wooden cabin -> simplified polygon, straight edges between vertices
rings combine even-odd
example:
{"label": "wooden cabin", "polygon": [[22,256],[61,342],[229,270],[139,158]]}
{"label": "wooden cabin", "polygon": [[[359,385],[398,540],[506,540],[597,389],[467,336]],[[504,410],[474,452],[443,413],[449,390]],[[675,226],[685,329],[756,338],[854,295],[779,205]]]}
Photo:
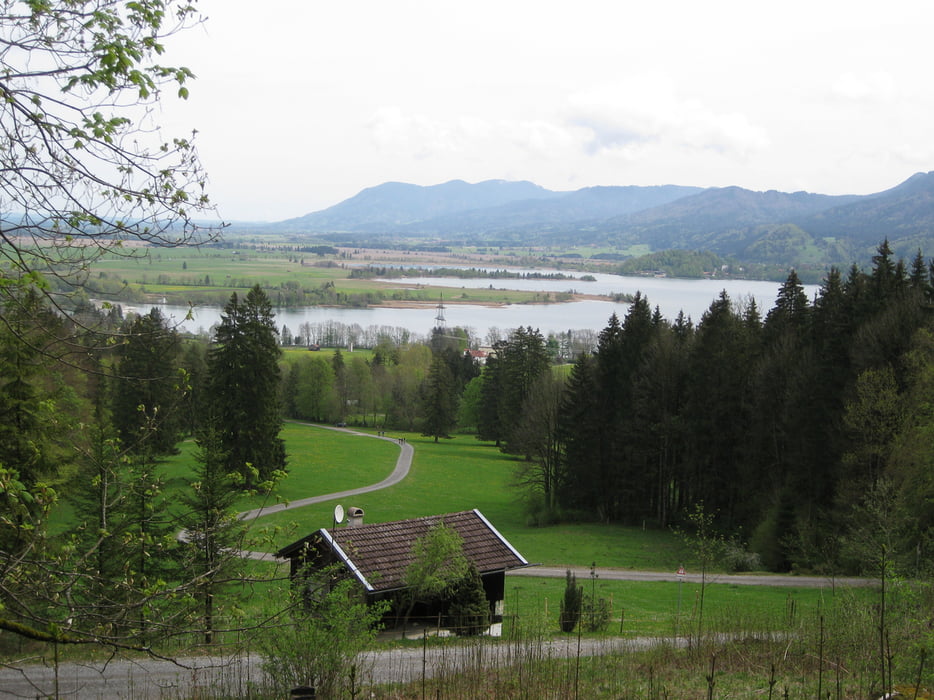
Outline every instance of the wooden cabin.
{"label": "wooden cabin", "polygon": [[[290,569],[293,580],[309,577],[328,566],[338,564],[359,582],[368,601],[388,600],[396,601],[404,590],[406,570],[413,559],[412,544],[440,522],[456,531],[462,540],[464,556],[478,569],[490,609],[493,635],[499,630],[502,619],[505,594],[505,575],[507,571],[528,566],[527,561],[477,509],[472,510],[383,523],[363,524],[362,510],[352,508],[347,510],[352,524],[346,527],[323,528],[283,548],[276,553],[277,557],[290,560]],[[418,609],[415,615],[428,616],[437,615],[445,601],[439,601],[432,609]]]}

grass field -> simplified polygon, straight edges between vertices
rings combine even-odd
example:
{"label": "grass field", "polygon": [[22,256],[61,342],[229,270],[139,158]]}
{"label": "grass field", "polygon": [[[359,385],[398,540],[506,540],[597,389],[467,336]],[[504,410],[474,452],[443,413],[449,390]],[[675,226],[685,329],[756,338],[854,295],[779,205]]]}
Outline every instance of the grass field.
{"label": "grass field", "polygon": [[[363,507],[369,522],[380,522],[478,508],[531,562],[556,565],[586,566],[595,561],[599,566],[673,571],[688,555],[670,532],[592,523],[569,524],[543,528],[526,525],[520,491],[512,485],[516,460],[499,452],[494,446],[464,435],[436,443],[415,433],[393,433],[406,439],[416,450],[409,477],[396,487],[355,497],[342,505]],[[399,449],[391,443],[298,424],[287,424],[284,433],[290,456],[290,473],[277,490],[278,498],[285,500],[328,493],[380,481],[392,471]],[[277,513],[257,521],[257,526],[275,526],[287,532],[308,532],[330,524],[335,501]],[[258,505],[256,497],[238,505],[244,511]],[[287,545],[287,534],[276,544]]]}
{"label": "grass field", "polygon": [[[396,700],[435,697],[551,698],[556,697],[633,698],[868,698],[867,689],[879,688],[876,613],[878,590],[751,586],[712,582],[703,589],[703,618],[699,583],[617,581],[583,575],[577,580],[585,595],[607,602],[609,617],[603,629],[579,633],[607,646],[607,653],[589,658],[550,659],[545,647],[550,641],[572,648],[579,632],[563,636],[557,624],[565,583],[561,578],[507,576],[502,643],[518,650],[511,664],[490,670],[476,656],[476,664],[424,683],[406,683],[368,689],[369,697]],[[587,568],[593,561],[599,567],[673,571],[681,561],[692,569],[692,557],[670,531],[582,523],[539,528],[526,525],[519,492],[511,485],[516,461],[468,435],[436,443],[415,433],[399,434],[416,448],[411,474],[399,485],[342,502],[364,508],[369,523],[477,508],[532,562]],[[378,482],[392,471],[400,450],[393,442],[291,422],[282,430],[289,456],[289,471],[272,500],[292,500]],[[239,631],[218,634],[218,642],[233,649],[251,645],[248,629],[252,623],[277,619],[290,589],[287,565],[245,562],[252,576],[219,598],[216,621]],[[908,690],[923,688],[932,674],[920,675],[916,651],[925,643],[917,630],[918,585],[905,582],[890,589],[889,653],[894,653],[894,680]],[[254,535],[272,537],[264,543],[266,552],[332,523],[333,501],[270,515],[253,523]],[[161,467],[171,501],[192,476],[194,445],[190,441]],[[404,653],[424,647],[479,643],[459,639],[407,640],[395,632],[385,634],[379,647]],[[662,644],[652,650],[615,652],[613,644],[650,637]],[[242,497],[236,508],[243,511],[262,504],[263,496]],[[190,653],[187,644],[199,641],[179,638],[177,653]],[[820,684],[837,689],[832,696],[817,693]],[[675,638],[694,640],[687,649],[678,649]],[[418,620],[426,629],[434,627],[436,620]],[[81,649],[67,653],[83,659]],[[274,692],[256,697],[281,697]]]}
{"label": "grass field", "polygon": [[205,247],[192,249],[153,250],[140,257],[107,256],[94,263],[93,274],[102,286],[137,301],[164,297],[171,304],[223,304],[233,291],[242,292],[255,284],[261,284],[275,304],[278,296],[272,291],[298,287],[308,290],[328,284],[347,297],[364,297],[384,302],[405,300],[435,303],[442,293],[446,300],[476,303],[526,303],[543,301],[541,293],[501,289],[449,287],[412,288],[404,279],[391,282],[349,278],[350,270],[340,259],[326,260],[313,254],[294,253],[287,249],[214,248]]}
{"label": "grass field", "polygon": [[[416,448],[410,475],[397,486],[342,501],[342,505],[364,508],[366,522],[380,522],[478,508],[530,562],[555,566],[600,567],[673,572],[681,562],[691,570],[694,558],[671,531],[586,523],[533,527],[525,523],[519,491],[511,483],[516,461],[500,452],[492,445],[465,435],[437,443],[414,433],[397,433]],[[274,497],[251,496],[239,500],[237,510],[248,510],[267,503],[329,493],[378,482],[391,473],[400,450],[394,443],[305,424],[287,423],[283,431],[289,455],[289,474],[278,486]],[[693,583],[635,582],[581,578],[577,582],[612,604],[612,628],[627,635],[668,635],[676,632],[681,620],[688,619],[697,604],[701,586]],[[705,615],[712,629],[727,631],[738,629],[772,629],[792,616],[816,615],[833,601],[833,593],[822,589],[746,586],[712,583],[706,589]],[[562,579],[511,577],[507,580],[507,617],[524,625],[554,627],[565,583]],[[320,528],[331,527],[335,500],[276,513],[256,520],[251,529],[269,552]],[[186,443],[182,453],[164,463],[169,489],[181,488],[192,467],[191,443]]]}

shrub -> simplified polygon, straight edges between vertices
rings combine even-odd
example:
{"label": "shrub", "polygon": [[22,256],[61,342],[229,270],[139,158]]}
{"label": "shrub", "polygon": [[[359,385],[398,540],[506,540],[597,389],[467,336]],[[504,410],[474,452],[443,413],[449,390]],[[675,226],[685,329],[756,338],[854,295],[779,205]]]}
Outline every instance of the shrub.
{"label": "shrub", "polygon": [[584,629],[589,632],[603,632],[607,627],[611,617],[611,608],[608,600],[601,597],[595,599],[588,594],[583,597],[580,619]]}
{"label": "shrub", "polygon": [[481,634],[489,627],[490,619],[490,608],[479,572],[472,563],[467,575],[456,585],[447,615],[448,620],[447,624],[457,635],[476,635]]}
{"label": "shrub", "polygon": [[378,622],[386,610],[387,601],[368,606],[360,597],[356,582],[344,579],[319,598],[306,599],[298,595],[291,618],[285,624],[270,626],[260,641],[260,653],[263,658],[262,667],[272,681],[277,697],[286,697],[292,688],[313,686],[320,698],[345,697],[345,687],[352,677],[364,675],[358,667],[358,654],[375,639]]}
{"label": "shrub", "polygon": [[581,613],[583,595],[582,588],[577,585],[576,576],[568,569],[566,572],[566,586],[563,598],[560,605],[559,624],[561,630],[566,633],[572,632],[580,619]]}

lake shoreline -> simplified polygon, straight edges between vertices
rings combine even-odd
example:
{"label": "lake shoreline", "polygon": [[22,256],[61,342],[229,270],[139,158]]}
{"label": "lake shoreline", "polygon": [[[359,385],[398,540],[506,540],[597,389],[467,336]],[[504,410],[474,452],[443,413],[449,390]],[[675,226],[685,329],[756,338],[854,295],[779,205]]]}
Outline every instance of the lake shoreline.
{"label": "lake shoreline", "polygon": [[[442,302],[415,300],[388,300],[368,305],[371,308],[408,309],[428,309],[437,307],[439,303],[443,303],[444,307],[461,305],[470,306],[480,306],[494,308],[513,306],[522,306],[562,304],[583,301],[604,301],[611,302],[615,300],[608,295],[574,293],[563,299],[517,302],[480,301],[472,299],[446,300]],[[322,308],[348,308],[343,306],[333,305],[322,305]]]}

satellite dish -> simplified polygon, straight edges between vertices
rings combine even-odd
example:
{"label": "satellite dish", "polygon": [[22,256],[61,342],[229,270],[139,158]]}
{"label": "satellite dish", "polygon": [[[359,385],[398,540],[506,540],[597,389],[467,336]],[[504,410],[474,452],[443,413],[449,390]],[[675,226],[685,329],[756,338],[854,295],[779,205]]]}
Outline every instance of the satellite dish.
{"label": "satellite dish", "polygon": [[343,522],[344,518],[344,510],[343,505],[339,504],[334,507],[334,523],[339,524]]}

